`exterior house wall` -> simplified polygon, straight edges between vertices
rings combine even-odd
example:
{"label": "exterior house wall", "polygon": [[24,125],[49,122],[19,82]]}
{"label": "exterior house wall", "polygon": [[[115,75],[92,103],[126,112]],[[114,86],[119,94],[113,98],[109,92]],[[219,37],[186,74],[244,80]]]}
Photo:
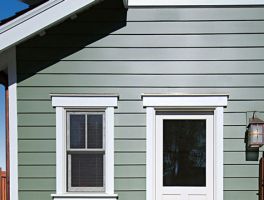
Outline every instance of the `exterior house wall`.
{"label": "exterior house wall", "polygon": [[119,107],[115,111],[115,191],[119,196],[119,200],[144,200],[146,195],[146,112],[142,105],[141,93],[228,93],[230,97],[229,102],[224,114],[224,199],[257,200],[258,185],[258,161],[246,161],[244,138],[247,120],[251,111],[264,111],[264,7],[209,7],[173,8],[145,8],[124,10],[120,4],[114,5],[107,4],[103,6],[98,6],[78,15],[78,19],[68,20],[57,26],[46,31],[46,35],[35,37],[17,47],[18,79],[18,132],[19,194],[20,200],[46,200],[51,199],[50,194],[55,192],[55,111],[51,105],[50,93],[120,93]]}

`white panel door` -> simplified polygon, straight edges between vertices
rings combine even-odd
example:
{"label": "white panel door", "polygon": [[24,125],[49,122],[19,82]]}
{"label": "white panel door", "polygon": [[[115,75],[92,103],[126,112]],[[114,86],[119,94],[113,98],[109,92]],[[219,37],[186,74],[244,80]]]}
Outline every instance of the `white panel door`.
{"label": "white panel door", "polygon": [[214,181],[214,162],[213,158],[214,152],[214,142],[213,115],[187,115],[156,115],[156,161],[155,159],[156,166],[156,182],[155,186],[156,200],[213,200]]}

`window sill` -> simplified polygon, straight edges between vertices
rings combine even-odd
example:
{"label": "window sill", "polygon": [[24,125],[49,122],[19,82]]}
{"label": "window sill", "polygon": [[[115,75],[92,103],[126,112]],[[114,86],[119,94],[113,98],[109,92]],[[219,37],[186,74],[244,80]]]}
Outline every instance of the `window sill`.
{"label": "window sill", "polygon": [[53,200],[66,200],[64,199],[71,200],[81,200],[79,199],[86,200],[116,200],[118,199],[118,195],[114,194],[98,193],[91,194],[85,193],[68,193],[66,194],[53,194],[51,195]]}

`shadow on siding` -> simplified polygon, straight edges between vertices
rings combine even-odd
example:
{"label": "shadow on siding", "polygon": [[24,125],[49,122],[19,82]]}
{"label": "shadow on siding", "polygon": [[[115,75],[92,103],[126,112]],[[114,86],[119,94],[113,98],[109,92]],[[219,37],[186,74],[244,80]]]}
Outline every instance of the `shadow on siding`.
{"label": "shadow on siding", "polygon": [[38,35],[31,39],[21,44],[17,48],[18,83],[32,76],[38,72],[58,62],[62,59],[79,51],[96,41],[125,26],[126,24],[127,10],[124,8],[122,0],[106,0],[72,17],[67,19],[63,22],[45,31],[45,35],[43,36]]}

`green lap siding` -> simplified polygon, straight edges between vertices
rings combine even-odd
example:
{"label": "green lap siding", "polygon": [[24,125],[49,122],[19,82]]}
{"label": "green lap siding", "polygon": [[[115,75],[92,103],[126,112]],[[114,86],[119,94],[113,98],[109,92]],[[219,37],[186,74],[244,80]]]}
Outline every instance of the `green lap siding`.
{"label": "green lap siding", "polygon": [[258,200],[258,161],[246,161],[244,137],[248,118],[253,111],[264,112],[264,7],[229,7],[155,8],[130,9],[127,11],[112,1],[112,5],[104,3],[79,14],[76,20],[68,20],[47,30],[44,36],[35,36],[17,47],[18,99],[18,156],[19,194],[20,200],[51,200],[50,194],[55,193],[56,179],[56,131],[55,110],[51,104],[50,93],[119,93],[118,107],[115,111],[115,191],[119,196],[119,200],[146,200],[146,111],[143,107],[141,93],[227,93],[230,97],[227,108],[224,109],[224,200]]}

